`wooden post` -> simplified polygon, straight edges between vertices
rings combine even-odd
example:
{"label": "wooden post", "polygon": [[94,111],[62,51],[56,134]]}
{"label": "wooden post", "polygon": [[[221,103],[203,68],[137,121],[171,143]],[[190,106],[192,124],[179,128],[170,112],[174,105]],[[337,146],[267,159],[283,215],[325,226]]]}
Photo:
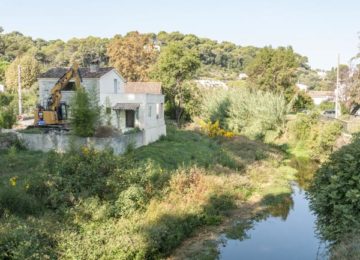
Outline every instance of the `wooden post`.
{"label": "wooden post", "polygon": [[21,82],[21,65],[18,65],[18,102],[19,116],[23,115],[22,114],[22,99]]}

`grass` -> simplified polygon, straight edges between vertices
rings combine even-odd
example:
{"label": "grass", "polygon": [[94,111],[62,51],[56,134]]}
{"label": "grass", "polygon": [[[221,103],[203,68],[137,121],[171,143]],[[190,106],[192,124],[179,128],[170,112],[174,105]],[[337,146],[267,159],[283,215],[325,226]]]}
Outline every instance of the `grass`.
{"label": "grass", "polygon": [[[283,164],[284,153],[273,147],[242,137],[236,137],[232,139],[210,138],[195,131],[181,130],[168,126],[168,136],[154,143],[118,157],[112,155],[94,152],[84,149],[76,154],[58,155],[19,150],[13,148],[0,152],[0,203],[5,209],[0,215],[0,252],[5,252],[0,257],[21,258],[27,257],[38,258],[109,259],[159,259],[171,254],[183,256],[185,254],[198,259],[213,259],[216,255],[216,249],[203,246],[193,249],[183,246],[184,240],[191,241],[191,237],[200,230],[219,226],[230,217],[232,211],[240,210],[250,218],[254,216],[248,208],[265,207],[273,207],[273,212],[280,213],[274,205],[291,192],[289,181],[295,173]],[[86,183],[86,188],[78,183]]]}

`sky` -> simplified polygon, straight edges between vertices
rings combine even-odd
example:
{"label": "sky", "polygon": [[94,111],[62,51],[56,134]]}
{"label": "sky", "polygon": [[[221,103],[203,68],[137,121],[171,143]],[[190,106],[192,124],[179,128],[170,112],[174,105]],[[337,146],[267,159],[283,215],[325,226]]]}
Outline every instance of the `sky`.
{"label": "sky", "polygon": [[359,44],[358,33],[360,29],[360,0],[254,0],[150,0],[63,0],[59,1],[41,0],[0,0],[0,24],[6,32],[17,31],[34,38],[67,40],[74,37],[85,37],[90,35],[102,37],[110,37],[136,30],[143,33],[165,31],[179,31],[183,33],[189,33],[219,41],[229,41],[242,46],[252,45],[259,47],[270,45],[274,47],[291,45],[297,53],[308,57],[311,68],[326,69],[336,66],[338,53],[342,63],[346,63],[359,52]]}

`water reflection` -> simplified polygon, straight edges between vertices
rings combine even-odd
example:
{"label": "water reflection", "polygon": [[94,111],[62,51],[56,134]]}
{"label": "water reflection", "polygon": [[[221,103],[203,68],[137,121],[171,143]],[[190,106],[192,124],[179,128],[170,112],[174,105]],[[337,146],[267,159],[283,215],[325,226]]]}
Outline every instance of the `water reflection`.
{"label": "water reflection", "polygon": [[295,159],[290,162],[291,166],[298,169],[297,180],[293,187],[293,193],[266,197],[264,201],[265,205],[270,205],[265,213],[249,221],[237,221],[220,237],[221,245],[219,249],[220,253],[220,259],[277,259],[326,259],[326,246],[315,234],[315,217],[309,209],[308,202],[306,198],[306,191],[310,184],[313,175],[317,165],[301,159]]}

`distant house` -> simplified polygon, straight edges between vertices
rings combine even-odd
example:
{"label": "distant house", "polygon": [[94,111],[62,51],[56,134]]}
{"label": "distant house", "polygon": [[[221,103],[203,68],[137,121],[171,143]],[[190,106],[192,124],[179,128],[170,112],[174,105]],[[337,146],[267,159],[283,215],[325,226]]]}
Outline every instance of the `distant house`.
{"label": "distant house", "polygon": [[334,102],[335,94],[334,96],[334,91],[308,91],[307,93],[312,99],[315,105],[319,105],[323,102],[327,101]]}
{"label": "distant house", "polygon": [[309,88],[310,87],[304,84],[298,83],[296,83],[296,86],[299,90],[307,92],[307,91]]}
{"label": "distant house", "polygon": [[205,79],[201,79],[199,80],[195,80],[195,82],[198,86],[203,88],[214,89],[218,88],[227,90],[228,88],[228,87],[224,82],[219,80]]}
{"label": "distant house", "polygon": [[248,77],[249,76],[245,73],[240,73],[238,77],[240,80],[246,80]]}
{"label": "distant house", "polygon": [[[102,107],[103,113],[111,119],[111,125],[125,133],[133,128],[138,128],[144,131],[144,136],[145,144],[155,141],[162,135],[166,135],[166,129],[164,117],[164,96],[161,91],[161,83],[157,82],[126,82],[116,69],[111,67],[104,67],[92,66],[89,68],[80,68],[79,70],[82,80],[81,84],[87,91],[95,94],[98,101],[98,105]],[[65,74],[68,68],[53,68],[39,76],[38,80],[39,84],[39,100],[41,105],[45,106],[51,90],[60,77]],[[74,93],[75,89],[75,83],[72,79],[62,91],[62,101],[70,105],[70,100]]]}
{"label": "distant house", "polygon": [[5,89],[4,85],[0,84],[0,93],[5,91]]}

